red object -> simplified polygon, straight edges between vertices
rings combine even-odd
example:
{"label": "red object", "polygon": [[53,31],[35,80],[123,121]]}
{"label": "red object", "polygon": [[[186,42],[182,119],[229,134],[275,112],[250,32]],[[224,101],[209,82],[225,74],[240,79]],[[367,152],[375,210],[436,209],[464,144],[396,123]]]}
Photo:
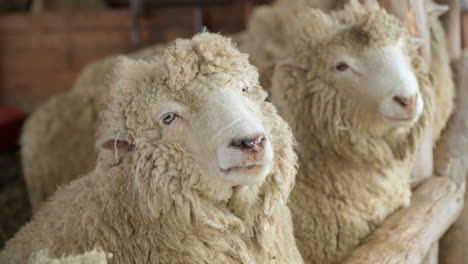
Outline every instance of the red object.
{"label": "red object", "polygon": [[20,137],[22,126],[26,117],[25,113],[17,109],[0,106],[0,151],[4,151],[12,148],[17,146],[19,137]]}

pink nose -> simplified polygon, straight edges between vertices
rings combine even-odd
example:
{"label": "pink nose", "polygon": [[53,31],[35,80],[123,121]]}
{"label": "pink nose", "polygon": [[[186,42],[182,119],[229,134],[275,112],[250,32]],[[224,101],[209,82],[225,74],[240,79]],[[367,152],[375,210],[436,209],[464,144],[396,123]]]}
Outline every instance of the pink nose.
{"label": "pink nose", "polygon": [[417,96],[410,97],[410,98],[398,96],[394,96],[393,98],[394,102],[401,106],[407,113],[411,114],[414,110],[416,105],[417,97]]}
{"label": "pink nose", "polygon": [[247,138],[237,139],[232,140],[230,144],[231,147],[239,148],[243,150],[249,150],[253,153],[259,152],[263,147],[266,140],[266,138],[264,134],[260,134],[255,136]]}

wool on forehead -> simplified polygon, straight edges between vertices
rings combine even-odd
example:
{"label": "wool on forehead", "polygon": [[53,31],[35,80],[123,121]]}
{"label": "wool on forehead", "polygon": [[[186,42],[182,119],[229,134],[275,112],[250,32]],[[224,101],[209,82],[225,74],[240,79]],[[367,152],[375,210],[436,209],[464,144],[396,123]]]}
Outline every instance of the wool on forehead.
{"label": "wool on forehead", "polygon": [[[244,75],[246,79],[258,79],[258,74],[254,68],[249,63],[247,54],[240,53],[230,39],[217,34],[202,33],[189,40],[178,40],[170,47],[165,52],[162,58],[165,70],[163,72],[168,88],[175,91],[185,88],[197,78],[205,79],[211,76],[215,73],[222,73],[233,76]],[[219,74],[216,79],[220,79]]]}
{"label": "wool on forehead", "polygon": [[361,4],[355,1],[353,1],[342,9],[338,11],[331,12],[327,14],[318,9],[309,8],[302,11],[297,20],[296,27],[297,35],[299,36],[294,44],[296,50],[303,50],[303,46],[314,50],[318,46],[334,44],[342,44],[351,47],[361,47],[360,52],[385,46],[394,43],[408,35],[404,26],[399,19],[389,14],[383,9],[373,4]]}
{"label": "wool on forehead", "polygon": [[[116,66],[110,82],[112,93],[131,96],[144,92],[148,97],[152,94],[156,94],[158,90],[168,93],[178,94],[206,88],[220,88],[231,79],[246,80],[255,86],[258,82],[258,73],[255,68],[249,64],[248,55],[239,52],[231,40],[218,34],[206,33],[201,33],[190,39],[179,39],[166,49],[163,55],[136,61],[122,57]],[[214,85],[202,85],[210,82]]]}

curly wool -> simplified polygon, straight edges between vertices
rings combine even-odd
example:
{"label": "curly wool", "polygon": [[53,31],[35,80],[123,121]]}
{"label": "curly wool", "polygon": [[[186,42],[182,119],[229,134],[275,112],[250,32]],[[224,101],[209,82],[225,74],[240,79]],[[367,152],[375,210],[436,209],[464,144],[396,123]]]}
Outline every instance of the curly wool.
{"label": "curly wool", "polygon": [[346,49],[357,53],[391,44],[402,36],[409,40],[401,23],[381,9],[374,6],[362,6],[354,2],[341,11],[331,13],[327,15],[318,10],[306,10],[300,20],[301,24],[297,26],[299,32],[289,50],[298,63],[312,66],[308,72],[277,70],[273,78],[272,99],[282,115],[290,124],[299,143],[297,149],[300,162],[300,167],[290,203],[298,246],[306,263],[337,263],[359,245],[367,235],[388,216],[400,207],[409,205],[410,200],[409,178],[414,155],[423,133],[432,120],[432,83],[422,59],[413,51],[408,50],[424,101],[425,109],[422,116],[413,128],[385,133],[374,129],[359,106],[359,98],[351,97],[336,85],[325,62],[329,61],[330,52],[339,45],[344,45]]}
{"label": "curly wool", "polygon": [[160,57],[137,61],[122,59],[116,71],[110,103],[103,116],[100,137],[105,138],[116,133],[126,137],[134,146],[133,151],[115,153],[106,149],[100,152],[97,168],[88,175],[60,189],[36,214],[31,222],[21,229],[0,254],[0,262],[23,263],[33,253],[47,249],[53,259],[62,256],[81,254],[96,247],[113,254],[108,263],[303,263],[293,236],[291,215],[285,203],[293,186],[296,169],[296,156],[293,150],[293,139],[291,129],[277,114],[272,104],[264,101],[266,94],[257,88],[251,98],[258,103],[258,117],[262,122],[273,147],[274,155],[273,171],[262,184],[218,190],[191,155],[178,147],[161,142],[160,128],[151,117],[151,98],[163,93],[182,99],[189,99],[191,92],[206,94],[207,88],[201,84],[214,73],[222,71],[223,84],[240,76],[256,85],[257,71],[248,63],[247,56],[238,52],[230,41],[218,35],[203,33],[190,40],[179,40]]}

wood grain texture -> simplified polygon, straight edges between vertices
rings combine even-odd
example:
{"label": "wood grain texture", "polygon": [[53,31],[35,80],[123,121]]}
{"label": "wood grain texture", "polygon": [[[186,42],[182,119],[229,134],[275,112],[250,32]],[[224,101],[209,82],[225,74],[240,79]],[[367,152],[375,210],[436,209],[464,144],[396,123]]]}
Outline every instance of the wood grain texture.
{"label": "wood grain texture", "polygon": [[[28,15],[21,14],[0,16],[0,103],[20,107],[25,110],[30,110],[40,102],[53,95],[70,89],[82,66],[90,62],[107,56],[126,53],[131,50],[130,34],[131,28],[130,14],[125,9],[115,11],[104,11],[85,13],[51,13]],[[185,8],[153,10],[150,15],[141,18],[142,40],[145,45],[169,41],[179,37],[190,37],[193,33],[193,13],[191,9]]]}
{"label": "wood grain texture", "polygon": [[455,220],[459,214],[463,205],[463,201],[464,187],[457,186],[452,180],[447,177],[434,177],[421,184],[413,194],[411,205],[407,208],[401,209],[391,216],[375,231],[371,234],[366,243],[361,246],[348,257],[344,264],[373,264],[377,263],[396,264],[414,264],[421,263],[426,256],[434,242],[438,241],[443,234]]}

